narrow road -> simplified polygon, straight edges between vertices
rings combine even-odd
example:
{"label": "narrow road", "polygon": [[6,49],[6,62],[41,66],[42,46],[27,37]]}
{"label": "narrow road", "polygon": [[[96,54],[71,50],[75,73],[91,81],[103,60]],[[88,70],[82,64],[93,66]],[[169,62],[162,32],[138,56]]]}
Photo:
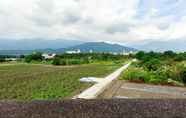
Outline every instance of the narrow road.
{"label": "narrow road", "polygon": [[113,82],[111,86],[102,93],[99,98],[107,98],[105,99],[112,98],[128,99],[145,98],[180,98],[186,98],[186,88],[184,87],[178,87],[168,86],[154,85],[144,84],[132,83],[120,80],[117,80]]}
{"label": "narrow road", "polygon": [[113,81],[119,77],[121,73],[131,65],[132,61],[127,64],[116,70],[116,71],[104,78],[102,78],[104,79],[91,87],[84,91],[80,94],[74,97],[73,99],[94,99],[106,89]]}

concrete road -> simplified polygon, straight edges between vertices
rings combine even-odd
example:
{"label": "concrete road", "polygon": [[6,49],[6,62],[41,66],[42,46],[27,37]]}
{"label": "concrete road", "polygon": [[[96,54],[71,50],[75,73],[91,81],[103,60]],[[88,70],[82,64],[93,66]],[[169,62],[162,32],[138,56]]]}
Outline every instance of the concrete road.
{"label": "concrete road", "polygon": [[152,85],[144,84],[132,83],[120,80],[115,80],[117,81],[113,82],[111,86],[103,92],[100,96],[100,98],[121,98],[125,99],[136,98],[186,98],[186,88],[182,87],[163,86],[159,85]]}

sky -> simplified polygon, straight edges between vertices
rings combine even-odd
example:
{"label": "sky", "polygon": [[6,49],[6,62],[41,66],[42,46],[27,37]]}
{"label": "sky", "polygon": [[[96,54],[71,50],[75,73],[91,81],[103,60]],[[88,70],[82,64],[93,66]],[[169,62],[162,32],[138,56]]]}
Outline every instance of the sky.
{"label": "sky", "polygon": [[70,39],[68,40],[75,39],[85,41],[103,41],[123,43],[130,44],[151,42],[154,41],[161,41],[186,40],[186,0],[0,0],[0,39],[4,38],[17,39],[21,39],[28,40],[32,38],[55,39]]}

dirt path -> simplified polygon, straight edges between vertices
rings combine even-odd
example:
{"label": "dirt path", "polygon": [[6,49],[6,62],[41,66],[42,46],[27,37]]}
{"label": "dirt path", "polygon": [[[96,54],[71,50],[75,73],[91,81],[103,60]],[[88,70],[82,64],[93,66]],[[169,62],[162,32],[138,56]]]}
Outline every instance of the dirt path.
{"label": "dirt path", "polygon": [[100,98],[122,98],[126,99],[135,98],[186,98],[186,88],[178,87],[164,86],[160,86],[144,84],[140,84],[127,82],[120,80],[115,80],[110,87],[103,92],[99,97]]}

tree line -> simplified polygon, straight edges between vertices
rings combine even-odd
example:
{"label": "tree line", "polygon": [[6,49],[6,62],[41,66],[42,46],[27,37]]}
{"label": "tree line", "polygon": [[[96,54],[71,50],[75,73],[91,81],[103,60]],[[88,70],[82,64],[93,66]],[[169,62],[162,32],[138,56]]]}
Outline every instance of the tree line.
{"label": "tree line", "polygon": [[85,64],[92,63],[94,61],[116,61],[126,58],[126,56],[122,55],[116,55],[108,53],[87,53],[71,54],[64,54],[66,53],[57,55],[52,59],[45,59],[42,55],[42,53],[38,52],[35,53],[33,53],[29,55],[25,56],[25,62],[29,63],[33,61],[40,61],[38,62],[45,61],[52,61],[50,62],[54,65],[70,65],[81,64]]}

